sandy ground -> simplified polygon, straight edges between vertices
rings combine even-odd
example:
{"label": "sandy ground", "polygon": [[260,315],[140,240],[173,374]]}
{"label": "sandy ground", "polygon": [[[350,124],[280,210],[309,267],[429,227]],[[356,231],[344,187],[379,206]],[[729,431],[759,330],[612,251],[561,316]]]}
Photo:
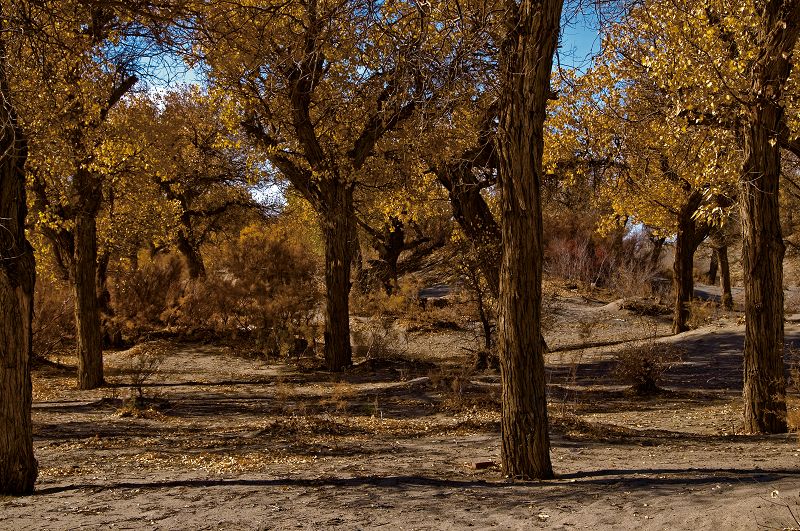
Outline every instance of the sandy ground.
{"label": "sandy ground", "polygon": [[[41,473],[35,496],[0,499],[0,529],[529,529],[533,528],[670,529],[800,529],[800,449],[796,433],[774,436],[741,435],[741,347],[744,328],[739,315],[709,312],[704,327],[664,340],[686,348],[685,360],[667,374],[662,395],[644,399],[631,397],[611,373],[614,352],[629,343],[609,344],[667,334],[667,318],[639,318],[613,304],[565,295],[558,301],[556,322],[547,339],[553,352],[547,356],[550,385],[553,465],[558,478],[542,482],[515,482],[504,479],[496,465],[499,459],[498,373],[470,369],[468,348],[477,348],[474,331],[419,330],[395,340],[396,356],[362,364],[342,376],[298,368],[298,364],[249,358],[235,346],[156,343],[106,356],[108,379],[114,386],[92,391],[76,391],[69,370],[42,367],[34,375],[35,446]],[[132,381],[146,360],[155,359],[153,372],[140,387],[144,399],[134,408],[129,397],[139,393]],[[786,327],[788,342],[800,342],[800,323],[790,317]],[[799,401],[791,396],[790,418],[797,425]],[[605,344],[599,347],[574,348],[582,344]]]}

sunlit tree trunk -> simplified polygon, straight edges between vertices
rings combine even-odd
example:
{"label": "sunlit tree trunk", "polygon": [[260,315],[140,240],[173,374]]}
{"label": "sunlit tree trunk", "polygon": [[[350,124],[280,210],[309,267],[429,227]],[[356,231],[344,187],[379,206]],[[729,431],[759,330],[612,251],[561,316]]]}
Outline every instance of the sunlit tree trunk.
{"label": "sunlit tree trunk", "polygon": [[550,459],[543,344],[541,340],[541,290],[543,255],[543,234],[540,190],[542,177],[543,127],[547,100],[550,96],[550,80],[552,61],[558,38],[562,0],[506,1],[506,33],[501,52],[501,91],[500,122],[497,142],[500,172],[503,250],[499,286],[499,344],[501,364],[502,400],[501,437],[502,441],[502,470],[506,476],[528,479],[553,477]]}
{"label": "sunlit tree trunk", "polygon": [[325,340],[325,358],[328,369],[332,371],[340,371],[352,364],[352,352],[350,340],[349,313],[350,273],[353,246],[351,240],[355,232],[355,220],[353,204],[353,189],[351,185],[347,185],[331,180],[321,184],[328,208],[322,215],[323,230],[325,241],[326,317]]}
{"label": "sunlit tree trunk", "polygon": [[77,330],[78,368],[78,385],[80,389],[92,389],[103,385],[102,335],[96,285],[97,265],[97,253],[96,220],[94,214],[81,212],[75,218],[75,245],[72,266],[72,276],[75,301],[75,318]]}

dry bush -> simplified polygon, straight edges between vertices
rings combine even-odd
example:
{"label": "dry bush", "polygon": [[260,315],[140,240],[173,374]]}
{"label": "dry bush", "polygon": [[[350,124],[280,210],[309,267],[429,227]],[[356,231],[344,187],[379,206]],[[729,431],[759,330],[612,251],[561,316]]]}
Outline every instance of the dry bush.
{"label": "dry bush", "polygon": [[460,366],[446,366],[438,367],[429,371],[428,375],[430,382],[432,388],[442,391],[446,402],[457,408],[464,403],[465,396],[465,392],[473,375],[473,369],[470,364],[466,363]]}
{"label": "dry bush", "polygon": [[691,329],[696,329],[706,325],[718,319],[720,310],[719,306],[716,302],[709,301],[693,300],[688,303],[689,311],[689,315],[687,320],[687,324]]}
{"label": "dry bush", "polygon": [[207,277],[188,284],[172,317],[172,322],[187,330],[205,329],[232,335],[247,333],[256,339],[259,348],[269,355],[302,354],[316,342],[316,326],[313,320],[318,313],[322,295],[318,278],[319,266],[317,259],[298,242],[291,240],[286,231],[272,231],[264,227],[248,227],[242,231],[238,239],[221,243],[217,256],[210,260]]}
{"label": "dry bush", "polygon": [[73,344],[75,332],[74,317],[74,301],[71,288],[65,283],[40,274],[36,282],[34,296],[34,317],[32,325],[33,347],[33,355],[39,359],[44,359],[60,353],[67,349]]}
{"label": "dry bush", "polygon": [[558,236],[548,241],[546,269],[549,274],[565,280],[583,284],[587,286],[596,283],[607,274],[608,262],[608,253],[602,247],[598,247],[595,241],[587,235],[578,235],[570,237]]}
{"label": "dry bush", "polygon": [[786,365],[789,371],[789,375],[787,383],[787,389],[788,391],[800,394],[800,347],[797,347],[793,344],[787,344],[785,348],[785,353]]}
{"label": "dry bush", "polygon": [[150,342],[137,345],[129,350],[125,371],[128,375],[130,387],[135,390],[139,398],[143,397],[143,387],[158,371],[169,353],[168,344],[161,342]]}
{"label": "dry bush", "polygon": [[359,328],[353,327],[351,335],[354,346],[354,354],[369,359],[388,359],[402,354],[407,350],[408,340],[405,334],[395,327],[395,319],[390,316],[378,314],[373,316]]}
{"label": "dry bush", "polygon": [[654,287],[657,286],[658,271],[645,260],[632,256],[620,258],[614,262],[608,282],[609,288],[618,296],[622,298],[642,298],[654,295]]}
{"label": "dry bush", "polygon": [[137,328],[164,324],[179,299],[181,290],[181,280],[183,276],[183,263],[180,257],[174,254],[158,254],[148,262],[140,263],[138,268],[126,274],[120,274],[115,277],[111,287],[113,304],[117,318],[125,321]]}
{"label": "dry bush", "polygon": [[658,383],[665,372],[675,365],[681,362],[685,354],[685,350],[672,344],[656,342],[654,335],[643,344],[624,348],[615,355],[616,364],[613,370],[613,375],[625,382],[631,384],[633,393],[640,396],[645,396],[655,394],[659,391]]}
{"label": "dry bush", "polygon": [[785,299],[784,307],[785,309],[785,313],[788,315],[800,313],[800,292],[794,290],[789,292]]}
{"label": "dry bush", "polygon": [[673,311],[669,307],[659,302],[649,298],[634,298],[624,300],[621,305],[620,308],[628,311],[635,315],[645,317],[656,317],[662,315],[670,314]]}
{"label": "dry bush", "polygon": [[400,317],[415,313],[419,310],[420,301],[418,295],[421,285],[414,276],[406,276],[398,280],[398,288],[395,292],[389,295],[382,288],[364,292],[355,289],[351,295],[351,313],[362,316],[385,315]]}

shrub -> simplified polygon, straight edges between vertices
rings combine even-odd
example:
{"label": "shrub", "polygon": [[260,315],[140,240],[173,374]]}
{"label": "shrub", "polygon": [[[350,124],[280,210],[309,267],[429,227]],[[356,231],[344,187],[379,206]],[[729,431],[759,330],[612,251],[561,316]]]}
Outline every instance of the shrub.
{"label": "shrub", "polygon": [[290,239],[286,231],[269,230],[270,227],[250,226],[242,231],[237,239],[222,243],[217,256],[212,257],[206,278],[189,283],[172,318],[174,323],[185,328],[203,328],[231,334],[253,333],[261,349],[270,355],[301,354],[316,340],[316,326],[314,322],[322,296],[318,278],[319,266],[317,259],[299,243]]}
{"label": "shrub", "polygon": [[155,325],[163,324],[180,297],[181,287],[180,282],[183,276],[183,262],[176,254],[158,254],[127,274],[116,275],[112,284],[112,298],[115,311],[119,319],[131,321],[134,326]]}
{"label": "shrub", "polygon": [[32,325],[33,347],[33,354],[38,359],[43,359],[63,351],[73,344],[75,332],[74,317],[74,307],[72,291],[67,284],[41,274],[36,283],[34,295],[34,317]]}
{"label": "shrub", "polygon": [[161,342],[150,342],[137,345],[128,351],[128,360],[126,371],[129,375],[131,388],[136,391],[139,398],[144,398],[143,388],[148,381],[156,374],[168,355],[168,344]]}
{"label": "shrub", "polygon": [[403,353],[407,344],[407,337],[394,326],[395,320],[389,316],[381,315],[372,316],[362,327],[353,327],[351,334],[354,345],[354,351],[356,355],[365,357],[367,359],[384,359],[391,358]]}
{"label": "shrub", "polygon": [[627,383],[632,384],[632,390],[636,395],[643,396],[655,394],[659,391],[658,382],[666,371],[681,361],[686,351],[674,345],[656,342],[653,337],[644,344],[625,348],[616,354],[616,364],[613,372],[615,376]]}

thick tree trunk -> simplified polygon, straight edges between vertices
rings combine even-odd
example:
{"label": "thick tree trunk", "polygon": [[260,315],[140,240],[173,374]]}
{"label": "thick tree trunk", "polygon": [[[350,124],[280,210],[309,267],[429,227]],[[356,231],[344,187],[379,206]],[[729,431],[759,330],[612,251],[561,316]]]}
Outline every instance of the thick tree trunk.
{"label": "thick tree trunk", "polygon": [[72,274],[75,302],[75,317],[77,329],[78,367],[78,385],[80,389],[92,389],[103,385],[102,336],[96,286],[97,258],[96,220],[93,214],[81,212],[76,216],[74,232],[75,236],[75,246],[72,264]]}
{"label": "thick tree trunk", "polygon": [[689,304],[693,295],[693,280],[692,276],[693,266],[693,251],[691,248],[690,237],[683,235],[679,232],[676,242],[673,269],[674,306],[673,313],[673,334],[678,334],[688,330],[687,321],[689,314]]}
{"label": "thick tree trunk", "polygon": [[[4,66],[5,54],[0,40],[0,147],[0,495],[19,495],[32,493],[38,472],[37,462],[33,453],[31,410],[32,394],[30,367],[32,340],[33,297],[35,278],[35,266],[33,250],[26,238],[24,226],[27,212],[24,166],[27,153],[26,142],[19,127],[9,99]],[[3,26],[0,16],[0,31]]]}
{"label": "thick tree trunk", "polygon": [[353,191],[352,186],[332,180],[323,183],[323,192],[326,198],[327,209],[322,216],[325,241],[326,318],[325,339],[325,357],[327,366],[330,371],[340,371],[352,364],[352,353],[350,339],[349,313],[350,271],[353,247],[351,241],[355,233],[355,220],[353,204]]}
{"label": "thick tree trunk", "polygon": [[722,307],[726,310],[733,310],[733,303],[731,285],[730,269],[728,255],[728,249],[727,245],[723,245],[714,250],[718,258],[721,287],[721,301]]}
{"label": "thick tree trunk", "polygon": [[176,241],[178,250],[184,258],[187,266],[187,269],[190,279],[204,278],[206,273],[204,261],[200,252],[190,241],[183,230],[179,230],[177,236]]}
{"label": "thick tree trunk", "polygon": [[541,292],[543,249],[541,198],[543,131],[546,104],[550,94],[550,78],[553,54],[557,43],[562,5],[560,0],[523,1],[506,1],[506,34],[501,54],[501,95],[500,122],[497,145],[500,170],[503,248],[499,287],[499,339],[502,391],[502,471],[509,477],[530,479],[553,477],[548,429],[543,343],[541,339]]}
{"label": "thick tree trunk", "polygon": [[698,247],[706,237],[709,229],[708,225],[698,223],[694,216],[702,202],[702,194],[696,190],[689,193],[686,203],[682,207],[678,215],[678,225],[673,272],[674,301],[673,324],[673,333],[677,334],[688,330],[687,321],[690,311],[689,304],[693,298],[694,282],[693,272],[694,268],[694,256]]}
{"label": "thick tree trunk", "polygon": [[744,276],[746,325],[744,359],[744,378],[745,430],[751,433],[782,433],[787,431],[783,353],[784,348],[783,291],[783,278],[782,263],[785,250],[782,238],[779,214],[779,202],[780,149],[771,144],[772,132],[778,130],[783,112],[779,105],[770,105],[754,111],[755,116],[744,137],[746,159],[740,185],[740,198],[743,245],[742,259]]}
{"label": "thick tree trunk", "polygon": [[783,361],[784,339],[783,259],[785,250],[779,215],[779,187],[781,167],[781,153],[777,137],[785,127],[783,92],[792,67],[792,54],[800,33],[800,2],[796,0],[767,0],[761,9],[757,39],[760,51],[758,60],[754,62],[749,93],[755,99],[745,110],[740,135],[743,141],[744,163],[739,182],[739,199],[741,214],[743,248],[742,259],[744,277],[746,327],[744,353],[744,386],[743,393],[745,430],[752,433],[782,433],[787,431],[784,365]]}

